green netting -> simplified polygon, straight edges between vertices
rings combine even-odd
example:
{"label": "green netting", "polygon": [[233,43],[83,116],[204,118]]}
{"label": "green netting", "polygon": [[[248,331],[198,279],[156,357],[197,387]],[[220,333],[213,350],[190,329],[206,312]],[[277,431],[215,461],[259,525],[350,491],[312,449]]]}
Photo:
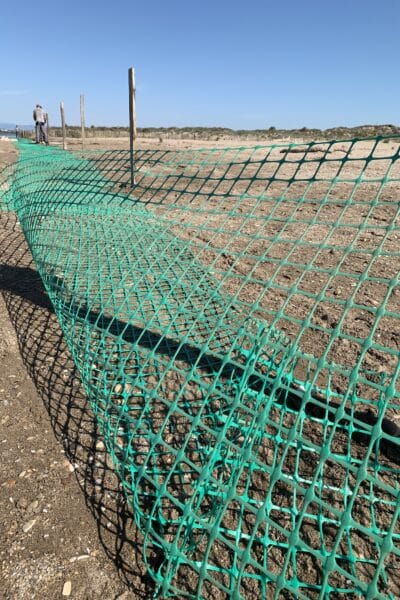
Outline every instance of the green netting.
{"label": "green netting", "polygon": [[16,212],[57,315],[144,540],[144,557],[159,596],[203,598],[395,598],[400,596],[399,459],[400,423],[399,346],[400,342],[399,221],[400,178],[399,139],[374,139],[299,145],[201,150],[139,150],[135,158],[135,186],[130,187],[129,151],[70,152],[20,143],[20,157],[11,187],[2,199]]}

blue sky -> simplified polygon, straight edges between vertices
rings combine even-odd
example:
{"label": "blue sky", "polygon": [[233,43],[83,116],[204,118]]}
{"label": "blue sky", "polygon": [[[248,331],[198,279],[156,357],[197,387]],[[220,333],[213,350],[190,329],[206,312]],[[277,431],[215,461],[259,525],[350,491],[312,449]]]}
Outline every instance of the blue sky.
{"label": "blue sky", "polygon": [[33,105],[39,102],[48,110],[52,124],[60,124],[59,103],[64,100],[67,124],[79,124],[79,94],[85,94],[86,125],[126,125],[128,121],[127,67],[134,66],[136,71],[138,126],[224,126],[236,129],[316,127],[351,126],[368,123],[400,123],[400,85],[399,66],[400,0],[141,0],[97,0],[39,1],[14,0],[2,3],[0,18],[0,122],[30,123]]}

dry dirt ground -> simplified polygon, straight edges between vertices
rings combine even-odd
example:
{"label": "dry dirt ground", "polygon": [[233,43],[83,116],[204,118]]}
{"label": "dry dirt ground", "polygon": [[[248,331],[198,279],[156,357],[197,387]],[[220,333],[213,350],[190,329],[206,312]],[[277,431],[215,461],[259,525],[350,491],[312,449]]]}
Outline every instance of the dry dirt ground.
{"label": "dry dirt ground", "polygon": [[[0,528],[0,598],[10,600],[45,599],[62,598],[71,586],[70,597],[76,599],[135,599],[152,597],[153,585],[145,576],[131,515],[122,497],[119,486],[97,431],[92,412],[83,393],[52,308],[42,286],[17,220],[12,213],[0,211]],[[17,158],[14,143],[0,140],[0,170]]]}
{"label": "dry dirt ground", "polygon": [[[128,599],[152,598],[153,584],[146,576],[140,557],[140,547],[130,511],[125,502],[98,433],[92,412],[82,391],[68,350],[46,294],[42,286],[15,214],[0,211],[0,558],[0,598],[6,600],[48,599],[59,598],[71,587],[70,597],[76,599]],[[0,140],[0,171],[17,159],[17,153],[13,141]],[[128,148],[127,140],[95,140],[86,143],[88,148]],[[189,147],[188,143],[170,140],[167,147]],[[68,139],[68,147],[79,148],[80,142]],[[155,141],[141,141],[141,147],[153,147]]]}
{"label": "dry dirt ground", "polygon": [[[70,597],[78,599],[152,598],[153,585],[146,575],[140,553],[141,542],[98,432],[92,412],[81,389],[79,380],[50,303],[44,291],[27,247],[18,222],[12,213],[0,211],[0,358],[3,367],[0,371],[0,543],[0,598],[13,600],[62,598],[71,588]],[[168,144],[150,140],[141,140],[138,147],[186,148],[195,146],[195,142],[168,140]],[[0,141],[0,168],[16,159],[16,152],[12,143]],[[86,145],[93,148],[127,148],[127,140],[94,140]],[[79,148],[80,142],[68,140],[68,148]],[[367,290],[373,299],[377,297],[377,290]],[[208,144],[200,140],[196,145],[204,147]]]}

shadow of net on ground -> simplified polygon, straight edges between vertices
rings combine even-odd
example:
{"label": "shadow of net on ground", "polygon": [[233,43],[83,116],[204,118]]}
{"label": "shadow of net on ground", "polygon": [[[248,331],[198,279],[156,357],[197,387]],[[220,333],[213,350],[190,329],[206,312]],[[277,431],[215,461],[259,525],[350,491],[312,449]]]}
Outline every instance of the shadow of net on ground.
{"label": "shadow of net on ground", "polygon": [[119,481],[106,452],[92,411],[85,394],[49,299],[33,263],[31,254],[14,213],[0,211],[0,291],[4,299],[10,319],[16,331],[20,352],[24,363],[47,410],[55,436],[62,444],[67,458],[75,467],[76,478],[84,496],[86,504],[95,518],[100,543],[109,559],[114,562],[119,578],[140,597],[147,597],[153,587],[153,582],[146,574],[144,564],[140,557],[141,549],[141,536],[135,527],[131,511],[124,497]]}
{"label": "shadow of net on ground", "polygon": [[[382,285],[372,286],[365,291],[366,297],[358,297],[361,307],[356,302],[351,289],[343,293],[343,287],[350,288],[348,278],[337,277],[339,264],[346,273],[348,269],[351,276],[361,283],[369,271],[365,270],[364,257],[370,255],[372,257],[378,253],[383,226],[387,231],[388,250],[392,251],[394,240],[389,235],[391,226],[378,225],[370,232],[371,224],[366,225],[364,210],[370,211],[375,210],[377,191],[374,187],[365,189],[360,186],[359,196],[355,196],[355,205],[348,206],[349,194],[354,200],[352,181],[360,181],[360,174],[349,182],[346,181],[346,170],[342,175],[344,187],[332,194],[325,189],[323,181],[318,181],[318,185],[309,187],[314,180],[314,174],[307,174],[306,180],[292,181],[290,173],[285,174],[284,181],[276,181],[276,173],[264,173],[264,177],[256,183],[258,187],[252,192],[255,199],[242,202],[242,193],[249,191],[249,182],[253,181],[254,171],[251,177],[241,178],[237,169],[242,168],[238,164],[232,180],[227,180],[227,168],[223,168],[216,180],[216,185],[223,184],[218,196],[212,199],[215,205],[214,209],[210,199],[211,190],[207,186],[211,176],[206,167],[207,161],[201,158],[203,177],[200,177],[203,186],[203,204],[187,204],[185,196],[186,186],[189,186],[195,174],[198,181],[199,176],[192,170],[192,165],[186,169],[186,180],[183,179],[177,173],[186,168],[180,161],[173,169],[170,164],[161,164],[156,168],[151,164],[151,169],[144,167],[141,191],[139,185],[136,188],[141,196],[141,202],[146,205],[146,211],[140,210],[140,224],[143,225],[143,216],[145,215],[145,225],[139,239],[151,240],[155,229],[148,214],[152,212],[166,222],[168,217],[183,218],[182,228],[166,229],[183,237],[178,239],[186,240],[201,228],[201,238],[196,238],[197,246],[192,246],[197,257],[207,249],[208,254],[204,255],[204,262],[217,264],[226,282],[230,283],[227,287],[230,297],[240,293],[238,289],[254,266],[254,256],[249,251],[247,234],[256,235],[261,246],[255,248],[259,263],[261,255],[265,260],[260,275],[250,281],[253,294],[241,299],[253,311],[259,293],[263,298],[263,304],[258,304],[275,316],[281,309],[282,296],[287,299],[292,297],[293,290],[301,290],[308,278],[305,294],[297,294],[292,299],[295,300],[284,323],[278,322],[279,326],[285,326],[287,333],[298,338],[299,321],[306,331],[301,334],[302,349],[311,353],[311,363],[308,362],[303,370],[307,370],[307,378],[302,371],[298,375],[301,382],[311,379],[311,372],[314,383],[320,383],[323,389],[334,390],[333,398],[345,398],[349,387],[353,385],[353,377],[349,376],[349,366],[353,368],[358,359],[360,338],[368,348],[373,321],[371,314],[375,314],[375,308],[371,309],[371,294],[374,306],[379,306],[379,297],[383,303],[385,294],[391,289],[397,272],[394,272],[394,263],[390,263],[388,256],[379,264],[381,270],[387,269],[383,272],[372,271],[376,279],[379,276]],[[376,412],[359,414],[353,410],[354,406],[352,405],[344,423],[350,425],[349,432],[346,427],[337,427],[332,431],[330,424],[334,419],[338,406],[332,403],[329,416],[326,409],[326,399],[311,395],[319,404],[310,402],[313,412],[309,411],[306,403],[301,417],[302,436],[295,439],[295,415],[292,409],[301,408],[303,405],[295,404],[291,407],[284,397],[284,410],[282,411],[277,397],[272,410],[262,412],[272,420],[272,430],[268,430],[272,445],[265,445],[265,454],[262,456],[262,469],[258,469],[252,480],[257,489],[257,495],[250,498],[258,502],[265,497],[265,490],[272,487],[266,474],[279,465],[280,471],[286,480],[290,478],[296,482],[296,490],[300,487],[298,483],[314,485],[317,469],[324,468],[324,476],[318,480],[322,491],[317,504],[307,513],[303,512],[299,520],[298,491],[291,491],[280,482],[272,488],[270,522],[279,527],[271,541],[271,526],[268,533],[265,529],[260,530],[254,550],[253,568],[263,565],[265,573],[266,561],[268,560],[268,572],[280,578],[279,586],[282,592],[282,585],[291,585],[294,571],[302,574],[296,583],[297,589],[300,580],[306,588],[308,596],[301,597],[318,597],[323,577],[337,577],[329,580],[329,586],[335,586],[336,589],[345,589],[346,594],[354,594],[350,587],[355,582],[363,582],[365,587],[373,580],[377,564],[383,565],[378,556],[380,549],[374,545],[382,531],[388,533],[397,501],[396,489],[393,489],[392,481],[394,472],[393,466],[374,457],[371,448],[365,459],[365,447],[368,448],[371,436],[366,435],[376,424]],[[23,194],[26,210],[23,225],[32,244],[38,245],[38,259],[47,261],[43,263],[43,275],[49,283],[49,289],[52,289],[55,306],[59,306],[58,301],[69,306],[71,300],[69,295],[56,294],[59,290],[58,282],[67,280],[64,254],[56,256],[63,219],[43,220],[40,211],[37,213],[33,209],[31,222],[29,213],[31,202],[37,201],[35,195]],[[61,191],[66,191],[69,200],[81,202],[82,196],[91,206],[93,192],[108,190],[116,193],[118,201],[121,200],[117,192],[123,182],[119,177],[121,170],[117,162],[115,175],[111,171],[110,180],[107,182],[95,172],[93,180],[87,178],[86,163],[77,165],[72,159],[71,170],[66,166],[68,177],[64,173],[60,181],[56,180],[55,204],[53,208],[53,199],[46,188],[46,194],[41,195],[45,188],[39,190],[39,205],[46,207],[50,197],[52,198],[51,212],[56,205],[59,197],[59,208],[63,217],[64,196]],[[370,349],[374,358],[369,357],[363,366],[363,389],[359,392],[360,398],[354,395],[354,405],[357,403],[358,408],[360,399],[362,400],[362,408],[366,406],[376,409],[374,402],[380,399],[377,398],[379,391],[387,395],[387,385],[383,382],[394,374],[395,348],[393,340],[385,337],[387,326],[379,332],[388,351],[382,355],[371,346]],[[95,225],[85,232],[87,252],[81,253],[81,262],[90,264],[92,249],[100,249],[102,253],[103,241],[110,232],[109,248],[128,248],[132,245],[126,242],[127,236],[119,236],[119,227],[115,226],[116,221],[106,219],[103,224],[102,219],[99,220],[101,225],[100,235],[97,235],[97,218],[87,225]],[[195,539],[197,565],[209,563],[215,573],[219,573],[217,581],[228,589],[232,581],[227,578],[235,572],[231,569],[231,555],[232,543],[224,548],[216,544],[213,547],[214,554],[211,561],[204,560],[202,540]],[[246,525],[247,513],[234,518],[235,506],[232,505],[229,517],[225,522],[225,530],[232,540],[232,532],[241,532],[241,541],[235,534],[234,541],[244,545],[254,530],[254,523],[250,517]],[[80,418],[80,412],[71,401],[64,412],[59,435],[63,435],[63,428],[72,429],[69,438],[71,446],[70,452],[77,453],[73,445],[73,423],[76,420],[82,430],[87,424]],[[362,490],[357,496],[362,496],[353,514],[352,528],[347,539],[343,537],[340,523],[343,514],[347,519],[349,490]],[[71,368],[66,367],[61,347],[56,352],[61,366],[58,369],[58,378],[54,378],[50,386],[57,388],[58,385],[68,391],[75,377]],[[81,213],[74,216],[74,210],[67,220],[68,243],[63,245],[74,249],[79,245],[80,229],[78,227],[84,227]],[[181,590],[196,593],[195,577],[184,564],[178,575],[186,580],[179,579],[178,583]],[[385,200],[384,213],[379,215],[379,221],[387,223],[393,218],[393,192],[389,190]],[[362,468],[359,472],[364,477],[364,469],[369,468],[373,474],[373,484],[370,479],[367,487],[360,488],[354,473],[360,464]],[[107,319],[107,330],[113,334],[119,330],[122,341],[124,333],[134,329],[125,329],[123,320]],[[144,291],[153,286],[154,274],[148,261],[141,272]],[[337,564],[341,567],[341,574],[333,573],[336,569],[325,568],[325,574],[322,573],[326,565],[326,547],[337,555]],[[359,230],[363,242],[360,247],[354,243],[354,248],[362,254],[355,257],[353,251],[348,257],[347,254],[349,239],[357,239],[349,234]],[[345,324],[345,339],[337,335],[339,322],[344,322],[343,306],[352,307],[350,324]],[[319,519],[331,519],[332,516],[325,511],[333,509],[339,517],[329,533],[322,530]],[[267,248],[272,237],[276,247],[280,247],[278,242],[286,239],[288,245],[274,254],[274,260],[267,261]],[[146,483],[145,478],[131,487],[139,493],[143,492],[141,499],[147,500],[153,489]],[[160,464],[165,454],[169,455],[162,447],[156,458],[156,469],[168,475],[172,470],[166,463]],[[95,391],[94,399],[97,402],[99,389],[107,390],[107,399],[112,402],[117,399],[111,393],[111,384],[96,378],[100,384]],[[144,440],[137,435],[140,457],[153,456],[147,439]],[[326,359],[328,346],[332,343],[334,332],[336,341],[341,342],[335,347],[335,353],[329,354],[329,360],[337,360],[340,369],[335,368]],[[94,262],[100,265],[89,272],[101,274],[100,284],[103,284],[109,271],[106,265],[103,273],[105,262]],[[172,447],[176,458],[178,445],[183,441],[174,437],[175,431],[167,430],[169,447],[172,441],[177,447]],[[218,466],[217,478],[224,483],[230,479],[230,472]],[[246,232],[243,228],[243,219],[253,218],[256,209],[257,219]],[[330,445],[325,442],[327,433],[332,440],[332,455],[326,461],[323,456]],[[300,533],[303,544],[300,546],[287,541],[291,537],[290,530],[297,536]],[[379,528],[376,527],[376,518],[388,508],[388,516]],[[359,430],[355,433],[361,436],[362,448],[353,443],[354,422]],[[212,508],[203,503],[200,516],[193,514],[199,522]],[[277,187],[268,183],[268,190],[272,199],[269,208],[266,201],[265,181],[279,184]],[[51,249],[54,246],[53,255],[57,260],[59,271],[51,271]],[[165,519],[169,528],[172,525],[169,516],[174,508],[173,504],[165,506],[167,516]],[[398,402],[390,398],[391,415],[397,416]],[[151,421],[159,426],[166,413],[153,415]],[[155,236],[159,240],[161,249],[170,242],[169,237]],[[153,334],[148,338],[148,348],[149,351],[158,341]],[[393,574],[393,564],[387,564],[394,587],[398,575]],[[252,567],[246,572],[246,580],[255,581],[255,574]],[[296,253],[295,265],[292,264],[290,269],[285,269],[286,261]],[[258,169],[261,164],[269,166],[263,155],[253,166]],[[70,270],[70,289],[78,289],[73,278],[74,271]],[[92,477],[93,490],[102,483],[101,478]],[[110,364],[110,358],[114,361],[114,356],[103,353],[103,363]],[[276,288],[268,296],[269,282],[276,280]],[[97,319],[104,313],[95,306],[93,317]],[[165,388],[165,393],[174,396],[177,387]],[[94,364],[88,359],[88,381],[94,378],[89,368]],[[71,313],[76,318],[84,315],[75,310],[76,302],[70,306],[75,309]],[[205,589],[206,597],[215,597],[215,590]],[[103,165],[98,165],[99,170],[109,171],[106,159]],[[212,432],[220,432],[224,426],[216,423]],[[235,525],[241,518],[244,527],[244,537],[240,528]],[[262,292],[257,292],[261,277],[265,285]],[[206,224],[210,217],[210,209],[217,221]],[[310,364],[314,366],[322,379],[318,381]],[[147,398],[148,386],[142,385],[143,397]],[[177,531],[167,531],[167,543]],[[46,394],[49,394],[47,379],[42,381]],[[118,305],[122,304],[122,294],[115,294]],[[240,483],[246,489],[248,481],[244,475]],[[165,198],[164,213],[162,203],[157,203],[160,195]],[[24,311],[15,303],[14,312],[17,314]],[[339,223],[351,226],[350,231],[336,225]],[[390,321],[393,331],[397,330],[398,322]],[[76,196],[71,195],[69,187],[72,181]],[[135,514],[137,517],[142,507],[138,501]],[[73,347],[75,330],[71,330],[70,339]],[[235,193],[231,190],[237,175],[237,187]],[[318,555],[315,567],[309,557]],[[158,265],[160,275],[166,271],[162,264]],[[243,216],[232,218],[232,209]],[[237,271],[232,279],[232,265],[236,264]],[[85,280],[81,286],[84,294],[88,286]],[[179,513],[173,519],[180,526],[182,521],[178,523],[181,513]],[[273,437],[278,430],[280,441],[277,443]],[[265,575],[259,577],[260,587],[264,584]],[[330,223],[336,235],[332,237],[328,225]],[[323,294],[332,286],[332,293],[325,297]],[[19,295],[27,299],[28,292],[21,291]],[[45,331],[51,326],[47,323],[39,329]],[[297,184],[287,191],[289,181]],[[289,548],[293,558],[280,547]],[[179,497],[182,510],[186,499]],[[18,263],[18,269],[30,269],[22,266],[24,262]],[[398,444],[394,443],[395,457],[397,456]],[[382,420],[383,434],[391,433],[384,430],[385,421]],[[353,344],[349,357],[349,338]],[[58,403],[56,402],[56,415],[59,422]],[[253,595],[248,597],[257,597],[257,590],[251,590]],[[52,226],[53,237],[46,235]],[[236,255],[231,261],[228,250]],[[279,575],[283,565],[287,573]],[[230,241],[234,235],[235,246],[231,246]],[[241,235],[237,237],[232,233],[240,230]],[[170,426],[177,429],[175,422],[170,421]],[[177,482],[171,478],[171,486],[176,486]],[[234,445],[228,440],[229,449],[233,449]],[[222,235],[216,239],[215,229]],[[46,309],[45,298],[42,299],[43,309]],[[46,371],[46,362],[42,361],[44,373]],[[339,164],[348,164],[342,157]],[[102,194],[100,198],[107,199],[110,196]],[[150,283],[146,283],[146,275],[150,276]],[[374,437],[378,441],[378,433],[375,429]],[[269,560],[273,560],[275,564],[270,568]],[[130,256],[129,252],[122,252],[123,256]],[[225,158],[230,163],[230,157],[225,153]],[[82,165],[86,171],[83,173],[79,170]],[[54,367],[47,368],[48,372],[52,373]],[[100,210],[100,204],[96,204],[96,211]],[[115,402],[117,410],[121,400]],[[387,496],[382,494],[386,490],[390,490]],[[250,507],[246,500],[245,511]],[[161,532],[153,530],[152,533],[158,535]],[[357,547],[357,552],[352,553],[352,548]],[[377,451],[382,449],[382,445],[378,444]],[[366,323],[360,329],[359,322]],[[325,298],[326,303],[321,303],[320,299]],[[233,204],[230,199],[230,195],[234,196]],[[365,543],[360,539],[365,534]],[[215,165],[215,154],[211,164]],[[101,329],[105,329],[101,318]],[[321,362],[327,370],[320,368]],[[374,530],[373,538],[368,534]],[[126,267],[129,274],[130,262]],[[21,320],[20,329],[25,327]],[[54,345],[50,338],[49,347]],[[157,449],[154,442],[151,449]],[[272,162],[280,164],[280,159]],[[117,329],[110,331],[111,325]],[[182,424],[183,436],[186,432]],[[384,582],[379,591],[384,590]],[[186,483],[180,486],[183,491]],[[121,259],[116,262],[120,267]],[[192,399],[192,390],[188,390]],[[141,260],[136,260],[135,267]],[[130,339],[123,340],[130,344]],[[211,411],[214,418],[216,411]],[[186,489],[189,487],[191,474]],[[323,159],[321,165],[327,164]],[[372,157],[370,150],[367,156]],[[182,201],[182,212],[179,204]],[[83,308],[88,309],[86,302]],[[310,321],[310,316],[313,315],[313,321]],[[230,395],[226,394],[229,403]],[[184,471],[178,475],[186,475]],[[180,183],[176,186],[175,179]],[[145,488],[140,489],[144,482]],[[302,203],[299,205],[299,195]],[[9,278],[12,282],[12,272]],[[19,291],[14,289],[14,295]],[[363,424],[368,423],[368,429]],[[319,162],[315,168],[319,169]],[[397,244],[393,251],[397,251]],[[102,368],[98,372],[106,371]],[[153,377],[153,370],[149,376]],[[115,394],[119,394],[114,387]],[[268,593],[272,586],[268,586]],[[374,242],[369,239],[371,235]],[[298,245],[299,239],[303,241]],[[34,231],[29,235],[29,230]],[[135,231],[133,226],[130,231]],[[118,313],[123,315],[123,310]]]}

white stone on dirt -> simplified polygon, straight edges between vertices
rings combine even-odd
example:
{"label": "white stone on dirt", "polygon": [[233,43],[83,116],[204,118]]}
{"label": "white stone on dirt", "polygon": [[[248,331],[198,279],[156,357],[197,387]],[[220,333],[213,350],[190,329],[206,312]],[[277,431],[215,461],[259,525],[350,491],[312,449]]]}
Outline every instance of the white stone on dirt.
{"label": "white stone on dirt", "polygon": [[62,595],[66,597],[70,596],[72,589],[72,585],[71,581],[66,581],[63,586]]}
{"label": "white stone on dirt", "polygon": [[23,532],[26,533],[30,531],[36,522],[36,519],[32,519],[25,523],[22,528]]}

